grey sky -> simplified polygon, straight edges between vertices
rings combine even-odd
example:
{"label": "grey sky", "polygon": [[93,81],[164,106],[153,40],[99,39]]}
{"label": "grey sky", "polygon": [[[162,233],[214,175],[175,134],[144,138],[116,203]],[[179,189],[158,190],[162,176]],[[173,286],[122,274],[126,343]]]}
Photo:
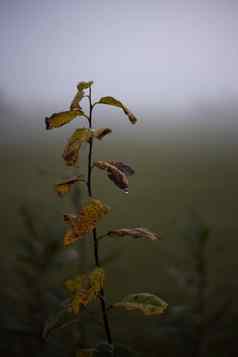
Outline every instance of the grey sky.
{"label": "grey sky", "polygon": [[159,105],[173,107],[188,105],[199,98],[218,98],[222,96],[238,96],[238,44],[237,40],[238,26],[238,2],[234,0],[159,0],[136,1],[124,0],[84,0],[43,0],[39,1],[29,0],[2,0],[0,4],[0,34],[1,50],[0,65],[1,73],[0,92],[12,99],[24,108],[40,107],[44,105],[61,107],[71,99],[73,87],[80,80],[92,80],[96,81],[95,94],[102,95],[110,94],[129,101],[134,106],[155,108]]}

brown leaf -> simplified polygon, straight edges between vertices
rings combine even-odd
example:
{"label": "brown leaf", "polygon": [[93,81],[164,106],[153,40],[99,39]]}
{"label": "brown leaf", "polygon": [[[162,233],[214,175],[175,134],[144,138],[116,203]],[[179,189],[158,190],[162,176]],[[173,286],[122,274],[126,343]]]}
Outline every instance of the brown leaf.
{"label": "brown leaf", "polygon": [[71,111],[66,111],[52,114],[50,117],[46,117],[45,119],[46,129],[48,130],[53,128],[57,128],[62,126],[72,121],[75,117],[79,116],[83,116],[85,114],[80,110],[69,110]]}
{"label": "brown leaf", "polygon": [[72,185],[77,182],[81,180],[82,182],[82,177],[80,176],[74,176],[55,185],[55,189],[59,196],[61,196],[66,193],[70,192],[71,188]]}
{"label": "brown leaf", "polygon": [[158,233],[154,233],[145,228],[138,227],[136,228],[129,228],[131,229],[125,228],[112,230],[108,232],[108,235],[113,236],[120,236],[118,237],[130,236],[134,238],[143,238],[151,240],[157,240],[161,238],[159,234]]}
{"label": "brown leaf", "polygon": [[104,270],[101,268],[97,268],[89,274],[83,274],[73,279],[68,280],[65,282],[65,286],[69,291],[71,295],[71,301],[69,305],[69,310],[76,314],[78,314],[82,305],[86,305],[92,301],[93,299],[97,297],[103,287],[104,283]]}
{"label": "brown leaf", "polygon": [[105,136],[111,133],[112,131],[111,129],[107,128],[99,128],[95,130],[93,135],[95,135],[93,136],[100,140]]}
{"label": "brown leaf", "polygon": [[95,228],[98,221],[106,214],[110,211],[110,208],[105,205],[99,200],[94,199],[90,199],[88,203],[85,207],[81,208],[78,216],[73,215],[69,214],[64,215],[64,222],[71,224],[71,229],[66,232],[64,238],[64,245],[67,246],[82,238],[86,234],[90,232]]}
{"label": "brown leaf", "polygon": [[79,153],[82,143],[87,142],[89,141],[93,134],[92,133],[90,129],[86,128],[81,128],[76,130],[70,138],[64,149],[63,157],[67,166],[76,166],[79,160]]}
{"label": "brown leaf", "polygon": [[104,104],[113,106],[121,108],[128,117],[129,121],[133,124],[135,124],[137,121],[137,119],[133,113],[129,111],[129,109],[121,102],[113,97],[109,96],[105,96],[107,97],[103,97],[95,104]]}
{"label": "brown leaf", "polygon": [[113,305],[113,307],[121,307],[126,309],[127,310],[138,310],[142,311],[145,315],[159,315],[161,314],[167,309],[168,305],[167,303],[157,296],[152,294],[146,293],[140,293],[136,294],[131,294],[127,296],[120,302]]}
{"label": "brown leaf", "polygon": [[124,163],[124,162],[112,160],[108,160],[107,162],[112,165],[115,166],[127,176],[130,176],[134,174],[135,172],[129,165]]}
{"label": "brown leaf", "polygon": [[108,178],[112,180],[118,187],[126,193],[128,193],[128,179],[126,175],[114,165],[113,165],[108,161],[97,161],[93,164],[97,167],[105,171],[106,169]]}

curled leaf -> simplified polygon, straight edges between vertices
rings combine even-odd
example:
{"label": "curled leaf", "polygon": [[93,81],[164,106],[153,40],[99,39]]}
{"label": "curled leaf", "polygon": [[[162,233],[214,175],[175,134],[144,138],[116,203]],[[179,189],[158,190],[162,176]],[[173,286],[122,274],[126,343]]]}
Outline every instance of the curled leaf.
{"label": "curled leaf", "polygon": [[55,185],[55,189],[59,196],[61,196],[66,193],[70,192],[71,186],[75,183],[83,179],[79,176],[74,176]]}
{"label": "curled leaf", "polygon": [[50,117],[46,117],[45,119],[46,129],[48,130],[53,128],[57,128],[62,126],[72,121],[75,117],[80,116],[84,116],[84,114],[81,110],[77,109],[79,110],[73,110],[56,113],[52,114]]}
{"label": "curled leaf", "polygon": [[64,149],[63,157],[67,166],[76,166],[77,163],[79,159],[79,153],[82,143],[88,142],[92,136],[93,135],[90,129],[86,128],[79,128],[81,129],[76,129],[76,130],[70,138]]}
{"label": "curled leaf", "polygon": [[159,315],[161,314],[167,309],[168,305],[167,303],[157,296],[152,294],[146,293],[139,293],[135,294],[131,294],[125,297],[121,302],[113,304],[113,307],[121,307],[126,309],[127,310],[138,310],[142,311],[145,315]]}
{"label": "curled leaf", "polygon": [[105,136],[111,133],[112,131],[111,129],[107,128],[99,128],[95,130],[93,134],[93,136],[100,140]]}
{"label": "curled leaf", "polygon": [[70,107],[71,110],[79,110],[81,109],[80,104],[79,104],[81,100],[84,96],[84,91],[82,90],[83,91],[78,91],[72,101]]}
{"label": "curled leaf", "polygon": [[134,238],[143,238],[151,240],[156,240],[160,239],[160,235],[158,233],[154,233],[145,228],[138,227],[136,228],[129,228],[131,229],[125,228],[112,230],[108,232],[108,235],[111,236],[120,236],[118,237],[130,236]]}
{"label": "curled leaf", "polygon": [[89,82],[81,81],[83,82],[79,82],[77,86],[78,91],[80,92],[87,89],[91,87],[91,85],[95,82],[91,81],[87,81]]}
{"label": "curled leaf", "polygon": [[111,210],[99,200],[94,199],[90,199],[88,204],[85,207],[81,208],[78,216],[75,215],[65,214],[64,217],[65,222],[71,225],[71,229],[66,232],[64,238],[64,244],[65,246],[69,245],[82,238],[86,234],[90,232],[95,228],[98,221],[106,214]]}
{"label": "curled leaf", "polygon": [[69,291],[71,295],[71,301],[69,305],[69,310],[75,314],[79,313],[82,305],[86,305],[92,301],[93,299],[97,297],[103,287],[104,283],[104,270],[101,268],[97,268],[89,274],[83,274],[73,279],[65,281],[65,286]]}
{"label": "curled leaf", "polygon": [[112,160],[108,160],[107,162],[112,165],[115,166],[127,176],[130,176],[134,174],[135,172],[129,165],[124,163],[124,162]]}
{"label": "curled leaf", "polygon": [[106,97],[99,98],[101,99],[95,104],[103,104],[110,105],[112,106],[121,108],[128,117],[129,121],[133,124],[135,124],[137,121],[137,119],[133,113],[129,111],[129,109],[121,102],[113,97],[109,96],[106,96]]}
{"label": "curled leaf", "polygon": [[107,171],[107,176],[121,189],[126,193],[128,193],[128,177],[127,179],[128,174],[130,175],[135,172],[129,166],[124,164],[121,162],[109,160],[107,161],[101,161],[99,160],[94,163],[95,166],[100,169]]}

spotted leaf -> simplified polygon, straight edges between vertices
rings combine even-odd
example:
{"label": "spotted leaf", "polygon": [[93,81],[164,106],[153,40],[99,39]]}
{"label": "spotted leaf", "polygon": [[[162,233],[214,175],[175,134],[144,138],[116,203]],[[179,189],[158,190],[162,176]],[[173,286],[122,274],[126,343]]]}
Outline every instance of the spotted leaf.
{"label": "spotted leaf", "polygon": [[99,200],[94,199],[90,199],[88,203],[85,207],[81,208],[78,216],[68,214],[64,215],[64,219],[66,223],[70,224],[71,228],[65,233],[64,240],[64,245],[67,246],[82,238],[86,234],[91,232],[95,228],[98,221],[106,214],[111,210]]}
{"label": "spotted leaf", "polygon": [[105,277],[103,268],[97,268],[89,274],[85,273],[73,279],[65,281],[65,285],[66,289],[68,289],[71,296],[71,301],[69,305],[69,311],[71,311],[75,314],[79,313],[82,306],[88,305],[91,301],[97,297],[103,287],[104,283],[104,279]]}
{"label": "spotted leaf", "polygon": [[93,134],[92,133],[90,129],[84,128],[79,128],[81,129],[76,129],[76,130],[70,138],[64,149],[63,157],[67,166],[75,166],[78,164],[79,160],[79,154],[80,148],[82,144],[89,141]]}

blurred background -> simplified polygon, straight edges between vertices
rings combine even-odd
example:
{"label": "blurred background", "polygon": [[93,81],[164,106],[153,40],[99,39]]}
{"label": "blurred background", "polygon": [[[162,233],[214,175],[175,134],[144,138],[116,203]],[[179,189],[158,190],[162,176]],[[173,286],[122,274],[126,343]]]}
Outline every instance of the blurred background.
{"label": "blurred background", "polygon": [[[125,195],[101,172],[95,172],[93,178],[94,191],[98,198],[110,206],[113,210],[99,225],[99,232],[114,228],[143,226],[161,234],[161,242],[151,242],[127,238],[103,240],[100,245],[100,252],[106,273],[106,293],[111,303],[130,293],[147,291],[158,295],[170,305],[164,316],[146,317],[137,312],[113,311],[111,318],[113,338],[118,347],[118,356],[136,355],[145,356],[207,356],[225,357],[237,355],[238,317],[236,302],[238,291],[237,235],[238,231],[237,212],[238,100],[238,47],[236,39],[238,28],[238,3],[234,0],[200,0],[121,1],[45,0],[38,2],[30,0],[2,0],[0,4],[1,47],[0,66],[0,92],[1,236],[0,271],[1,289],[0,350],[4,356],[38,355],[73,356],[82,347],[91,347],[106,340],[104,332],[95,320],[100,319],[96,306],[92,308],[94,316],[84,312],[78,321],[68,324],[60,321],[46,339],[41,338],[45,325],[49,326],[62,308],[66,296],[63,286],[65,279],[93,268],[91,239],[86,239],[67,249],[63,248],[64,223],[62,214],[77,212],[88,196],[82,184],[62,199],[54,191],[54,184],[80,171],[65,167],[62,156],[65,143],[76,128],[87,126],[81,118],[59,129],[45,131],[44,118],[55,112],[67,110],[74,95],[78,81],[94,80],[93,99],[108,95],[121,99],[139,119],[137,125],[131,125],[121,109],[99,106],[95,109],[96,126],[112,128],[112,134],[94,146],[94,159],[126,160],[135,170],[135,175],[129,178],[129,194]],[[87,146],[82,150],[80,174],[86,170],[87,150]],[[87,109],[86,100],[81,103]]]}

